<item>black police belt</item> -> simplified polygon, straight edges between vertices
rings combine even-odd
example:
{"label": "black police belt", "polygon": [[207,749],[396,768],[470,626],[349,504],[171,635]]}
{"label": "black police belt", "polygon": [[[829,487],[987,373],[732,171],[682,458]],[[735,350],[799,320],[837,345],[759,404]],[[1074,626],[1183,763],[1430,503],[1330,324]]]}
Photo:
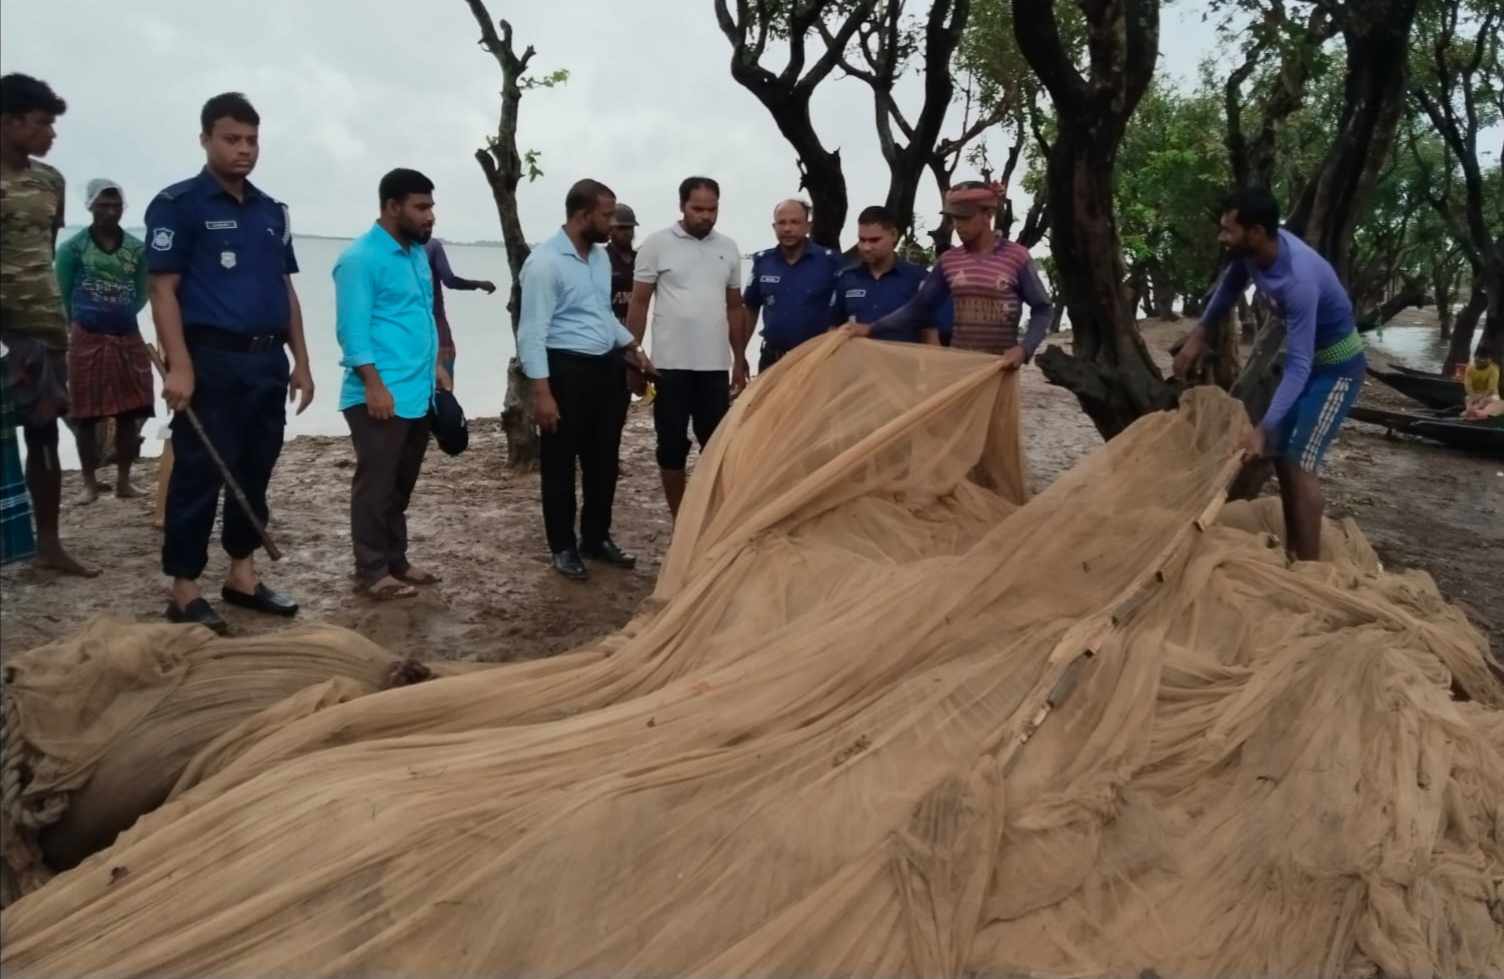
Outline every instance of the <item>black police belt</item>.
{"label": "black police belt", "polygon": [[236,332],[198,324],[187,324],[184,329],[185,341],[188,346],[242,353],[258,352],[279,349],[288,342],[288,334],[285,330],[252,334]]}

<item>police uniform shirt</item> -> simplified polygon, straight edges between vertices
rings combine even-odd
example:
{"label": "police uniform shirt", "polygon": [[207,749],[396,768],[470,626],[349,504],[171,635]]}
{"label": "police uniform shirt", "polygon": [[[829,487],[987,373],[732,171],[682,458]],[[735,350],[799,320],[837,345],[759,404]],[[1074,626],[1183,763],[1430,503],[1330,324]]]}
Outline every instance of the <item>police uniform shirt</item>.
{"label": "police uniform shirt", "polygon": [[287,332],[292,314],[284,276],[298,272],[287,208],[246,181],[243,201],[235,199],[206,168],[197,176],[169,187],[156,197],[146,211],[148,271],[155,274],[174,273],[182,275],[178,292],[184,326],[204,326],[250,336]]}
{"label": "police uniform shirt", "polygon": [[759,252],[754,257],[748,284],[743,293],[743,302],[754,317],[760,308],[762,315],[762,335],[765,343],[782,350],[790,350],[807,340],[824,333],[828,329],[835,279],[842,261],[838,253],[809,240],[798,261],[791,265],[785,259],[779,246]]}
{"label": "police uniform shirt", "polygon": [[[922,266],[898,259],[890,270],[880,277],[874,277],[866,265],[860,263],[843,269],[837,279],[832,314],[832,323],[839,326],[853,319],[860,323],[871,324],[904,306],[915,296],[928,273]],[[935,315],[935,322],[917,325],[904,335],[894,335],[888,339],[920,343],[922,328],[936,328],[943,337],[950,332],[952,316],[951,304],[948,299]]]}

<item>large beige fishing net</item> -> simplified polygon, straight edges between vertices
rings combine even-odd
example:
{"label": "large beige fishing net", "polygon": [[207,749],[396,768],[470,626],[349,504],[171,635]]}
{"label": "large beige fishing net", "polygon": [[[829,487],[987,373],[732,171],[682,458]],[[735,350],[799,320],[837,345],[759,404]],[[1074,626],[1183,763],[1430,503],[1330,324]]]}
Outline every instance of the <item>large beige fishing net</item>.
{"label": "large beige fishing net", "polygon": [[1490,674],[1481,638],[1420,574],[1385,575],[1352,525],[1328,527],[1329,562],[1289,568],[1266,534],[1278,511],[1240,504],[1215,521],[1245,416],[1220,392],[1198,389],[1176,413],[1147,417],[1024,506],[1014,381],[989,357],[832,337],[803,347],[739,401],[697,472],[653,603],[623,632],[561,657],[376,693],[239,735],[234,749],[190,766],[172,798],[103,851],[5,911],[0,936],[7,975],[1122,975],[1151,967],[1164,976],[1501,974],[1504,965],[1504,690]]}

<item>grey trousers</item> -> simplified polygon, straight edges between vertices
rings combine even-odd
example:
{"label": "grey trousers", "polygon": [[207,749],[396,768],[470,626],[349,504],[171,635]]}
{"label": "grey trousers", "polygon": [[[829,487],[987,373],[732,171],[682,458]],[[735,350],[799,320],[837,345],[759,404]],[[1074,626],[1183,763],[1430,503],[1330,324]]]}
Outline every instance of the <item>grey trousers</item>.
{"label": "grey trousers", "polygon": [[418,419],[393,418],[379,421],[372,419],[363,404],[344,409],[357,459],[352,485],[350,513],[353,546],[357,577],[362,584],[369,585],[389,574],[403,574],[408,570],[406,509],[419,476],[431,433],[428,417]]}

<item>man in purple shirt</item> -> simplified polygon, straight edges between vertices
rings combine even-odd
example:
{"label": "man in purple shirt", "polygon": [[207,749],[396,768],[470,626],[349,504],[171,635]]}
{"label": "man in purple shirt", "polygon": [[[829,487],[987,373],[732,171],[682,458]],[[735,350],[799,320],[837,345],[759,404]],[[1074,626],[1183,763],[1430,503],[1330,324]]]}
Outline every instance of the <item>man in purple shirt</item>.
{"label": "man in purple shirt", "polygon": [[433,310],[439,338],[439,359],[452,380],[456,355],[456,349],[450,325],[447,320],[443,292],[444,287],[459,291],[484,290],[488,295],[495,292],[496,285],[488,280],[469,280],[456,275],[451,268],[442,241],[432,237],[425,246],[433,280]]}
{"label": "man in purple shirt", "polygon": [[1228,199],[1221,210],[1219,241],[1233,257],[1201,319],[1174,360],[1175,375],[1185,377],[1207,350],[1216,348],[1214,332],[1251,281],[1286,321],[1287,351],[1283,375],[1265,415],[1246,437],[1243,447],[1249,458],[1274,457],[1286,524],[1286,549],[1298,560],[1319,560],[1323,499],[1316,470],[1357,397],[1367,367],[1362,342],[1356,331],[1350,299],[1331,265],[1300,238],[1279,228],[1279,205],[1266,188],[1246,188]]}

